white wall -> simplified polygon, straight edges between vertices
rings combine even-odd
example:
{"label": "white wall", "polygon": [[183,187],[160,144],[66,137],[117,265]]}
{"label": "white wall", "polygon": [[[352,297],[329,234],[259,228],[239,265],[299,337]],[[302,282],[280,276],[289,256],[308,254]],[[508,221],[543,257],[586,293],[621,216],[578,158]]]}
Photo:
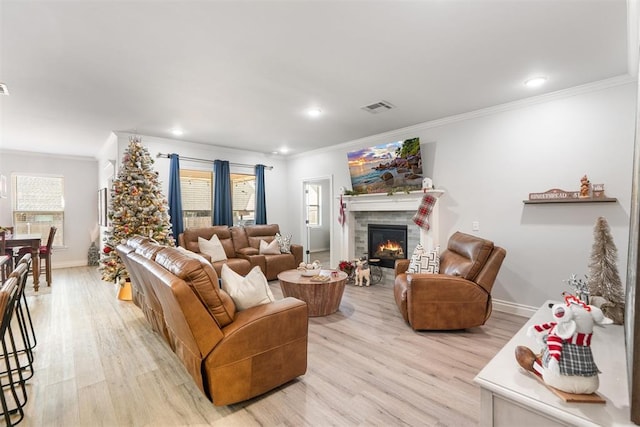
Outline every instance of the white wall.
{"label": "white wall", "polygon": [[[559,298],[562,290],[570,290],[562,281],[572,274],[586,274],[593,237],[593,226],[598,215],[607,217],[618,252],[618,266],[623,283],[626,268],[635,110],[635,83],[617,84],[594,84],[592,92],[583,87],[562,97],[551,96],[494,108],[468,115],[466,120],[454,119],[424,124],[343,144],[333,148],[292,157],[289,162],[289,205],[303,206],[296,189],[307,176],[332,174],[335,195],[341,186],[351,188],[346,155],[349,150],[420,136],[423,151],[425,175],[432,177],[436,187],[447,191],[440,201],[440,241],[446,241],[449,235],[458,230],[490,239],[507,250],[507,256],[493,290],[493,298],[528,306],[538,306],[549,298]],[[587,174],[592,183],[604,183],[607,196],[619,198],[617,203],[523,205],[530,192],[542,192],[552,188],[577,191],[582,174]],[[347,254],[338,254],[341,228],[336,225],[332,241],[332,266]],[[480,232],[471,232],[471,221],[480,221]],[[294,210],[293,221],[301,222],[301,212]],[[334,217],[337,218],[338,202],[334,201]]]}
{"label": "white wall", "polygon": [[[98,162],[94,159],[75,157],[67,157],[11,151],[0,151],[0,173],[6,176],[9,181],[12,173],[25,173],[59,175],[64,175],[65,216],[64,221],[64,248],[54,248],[52,259],[52,267],[56,268],[87,265],[87,252],[91,242],[90,233],[97,225]],[[0,225],[12,225],[12,190],[9,184],[9,194],[7,199],[0,199]],[[46,241],[47,236],[43,236],[43,245]]]}

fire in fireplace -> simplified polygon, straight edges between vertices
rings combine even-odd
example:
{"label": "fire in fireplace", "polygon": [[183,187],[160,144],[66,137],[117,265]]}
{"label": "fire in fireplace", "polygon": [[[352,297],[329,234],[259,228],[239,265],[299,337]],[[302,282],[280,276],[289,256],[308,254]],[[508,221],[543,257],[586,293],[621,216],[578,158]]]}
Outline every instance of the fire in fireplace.
{"label": "fire in fireplace", "polygon": [[381,259],[379,264],[381,267],[394,268],[396,259],[402,259],[406,258],[407,246],[407,225],[392,225],[368,224],[368,254],[369,258]]}

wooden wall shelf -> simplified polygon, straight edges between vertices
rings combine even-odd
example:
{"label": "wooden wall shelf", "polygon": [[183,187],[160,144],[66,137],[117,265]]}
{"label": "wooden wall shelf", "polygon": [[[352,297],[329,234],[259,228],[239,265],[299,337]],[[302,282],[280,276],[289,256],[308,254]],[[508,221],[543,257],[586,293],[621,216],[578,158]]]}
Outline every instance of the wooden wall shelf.
{"label": "wooden wall shelf", "polygon": [[611,198],[605,197],[603,198],[586,198],[582,199],[578,198],[553,199],[533,200],[523,200],[523,204],[541,204],[564,203],[590,203],[613,202],[617,202],[617,198]]}

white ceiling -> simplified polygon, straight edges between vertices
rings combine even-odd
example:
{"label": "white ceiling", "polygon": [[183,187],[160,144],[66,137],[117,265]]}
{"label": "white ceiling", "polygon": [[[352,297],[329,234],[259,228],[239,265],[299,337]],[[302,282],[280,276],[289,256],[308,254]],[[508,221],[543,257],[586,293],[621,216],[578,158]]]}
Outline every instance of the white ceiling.
{"label": "white ceiling", "polygon": [[[183,140],[270,153],[286,145],[294,153],[337,144],[394,129],[617,76],[627,74],[627,5],[625,0],[577,0],[284,1],[54,1],[0,0],[0,82],[7,83],[10,95],[0,97],[0,148],[95,157],[112,130],[171,138],[170,129],[177,126],[184,128]],[[398,108],[379,114],[366,113],[360,107],[382,100],[389,101]],[[541,74],[549,77],[548,85],[534,90],[523,87],[524,79]],[[325,113],[318,119],[307,118],[304,110],[317,105]]]}

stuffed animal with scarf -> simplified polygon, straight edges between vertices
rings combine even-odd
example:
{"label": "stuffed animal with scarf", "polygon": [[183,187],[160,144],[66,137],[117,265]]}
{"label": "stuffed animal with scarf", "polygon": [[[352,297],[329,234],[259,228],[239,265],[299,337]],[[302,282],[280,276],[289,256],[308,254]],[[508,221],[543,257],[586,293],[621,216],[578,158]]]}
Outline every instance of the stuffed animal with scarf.
{"label": "stuffed animal with scarf", "polygon": [[521,346],[516,347],[516,359],[523,368],[539,376],[547,384],[564,392],[579,394],[590,394],[596,391],[599,385],[598,370],[591,351],[591,343],[594,325],[612,324],[612,320],[605,317],[599,308],[589,305],[572,295],[565,295],[565,303],[552,305],[551,310],[554,321],[530,326],[527,332],[528,336],[534,336],[543,345],[541,354],[537,355],[527,347]]}

